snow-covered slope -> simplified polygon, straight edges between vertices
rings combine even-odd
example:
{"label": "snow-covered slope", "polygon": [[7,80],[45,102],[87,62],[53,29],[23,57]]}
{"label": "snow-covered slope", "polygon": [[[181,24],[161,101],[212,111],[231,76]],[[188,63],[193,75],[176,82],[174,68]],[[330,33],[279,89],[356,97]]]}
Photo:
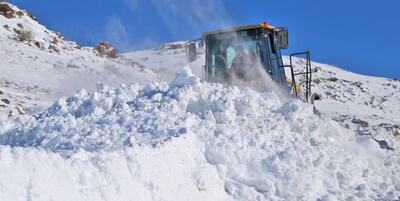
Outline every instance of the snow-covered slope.
{"label": "snow-covered slope", "polygon": [[[0,200],[220,200],[400,200],[399,111],[399,81],[359,75],[328,65],[313,62],[314,76],[313,89],[323,97],[315,106],[296,100],[283,100],[273,92],[263,92],[198,82],[204,62],[204,54],[189,68],[182,69],[186,64],[184,42],[165,44],[159,48],[128,53],[113,59],[98,56],[93,48],[79,46],[73,42],[65,41],[61,35],[47,29],[32,18],[28,13],[10,5],[16,14],[10,18],[0,15]],[[296,70],[300,70],[304,60],[296,59]]]}
{"label": "snow-covered slope", "polygon": [[143,82],[148,82],[154,79],[155,73],[147,69],[132,61],[121,58],[115,59],[106,58],[98,56],[93,48],[87,47],[81,47],[74,42],[67,41],[59,34],[49,30],[31,17],[26,11],[23,11],[8,3],[1,3],[4,5],[9,5],[14,13],[19,13],[10,18],[0,15],[0,111],[1,113],[11,117],[26,112],[25,110],[37,108],[42,109],[49,106],[54,100],[66,95],[70,95],[80,88],[85,88],[89,90],[93,90],[97,82],[103,82],[117,87],[120,83],[129,83],[134,81]]}

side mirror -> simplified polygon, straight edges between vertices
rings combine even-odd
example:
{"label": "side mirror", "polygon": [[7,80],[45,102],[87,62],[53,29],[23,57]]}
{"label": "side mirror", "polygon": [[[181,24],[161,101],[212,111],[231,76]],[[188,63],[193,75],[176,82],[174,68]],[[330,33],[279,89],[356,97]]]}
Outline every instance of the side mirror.
{"label": "side mirror", "polygon": [[195,61],[197,58],[196,43],[192,41],[191,42],[187,42],[185,48],[186,48],[186,52],[188,63]]}
{"label": "side mirror", "polygon": [[278,34],[277,34],[278,36],[280,49],[288,49],[289,45],[288,33],[288,29],[284,27],[280,28],[278,28]]}

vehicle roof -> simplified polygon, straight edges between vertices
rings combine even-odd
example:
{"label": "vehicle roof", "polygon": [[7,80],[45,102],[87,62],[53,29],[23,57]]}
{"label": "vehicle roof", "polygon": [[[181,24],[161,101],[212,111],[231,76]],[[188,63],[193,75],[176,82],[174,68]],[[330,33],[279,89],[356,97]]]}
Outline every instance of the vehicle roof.
{"label": "vehicle roof", "polygon": [[258,25],[249,25],[245,26],[235,27],[220,29],[213,31],[203,33],[203,37],[206,36],[221,33],[231,32],[235,31],[239,31],[251,29],[263,28],[266,29],[274,30],[276,27],[269,25],[266,27],[261,24],[256,24]]}

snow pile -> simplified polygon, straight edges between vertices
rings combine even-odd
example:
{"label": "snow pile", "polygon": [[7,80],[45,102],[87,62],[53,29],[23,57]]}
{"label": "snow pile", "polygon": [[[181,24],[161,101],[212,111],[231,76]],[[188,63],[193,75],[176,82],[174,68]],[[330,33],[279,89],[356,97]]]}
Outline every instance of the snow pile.
{"label": "snow pile", "polygon": [[274,93],[258,93],[249,89],[241,90],[235,87],[225,88],[221,85],[203,83],[186,68],[171,84],[161,83],[146,85],[136,84],[115,89],[99,83],[96,92],[89,94],[83,90],[66,99],[61,99],[40,115],[27,119],[20,119],[13,123],[10,130],[0,135],[0,200],[204,200],[397,200],[400,195],[400,159],[395,152],[380,149],[378,145],[368,137],[360,137],[341,127],[336,123],[314,115],[312,106],[295,100],[283,104]]}

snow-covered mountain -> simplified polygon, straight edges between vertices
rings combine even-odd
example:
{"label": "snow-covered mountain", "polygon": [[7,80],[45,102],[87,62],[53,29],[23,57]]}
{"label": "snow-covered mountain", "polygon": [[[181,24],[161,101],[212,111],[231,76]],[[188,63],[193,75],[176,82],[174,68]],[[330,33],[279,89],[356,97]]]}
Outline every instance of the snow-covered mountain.
{"label": "snow-covered mountain", "polygon": [[[74,42],[64,40],[61,35],[44,27],[30,14],[8,3],[0,3],[0,107],[0,200],[366,200],[400,200],[400,133],[400,82],[396,80],[358,75],[330,65],[313,62],[313,90],[321,96],[321,100],[312,105],[296,100],[283,100],[273,92],[261,92],[200,82],[201,67],[204,63],[204,55],[200,54],[198,60],[187,67],[183,42],[170,43],[154,49],[126,53],[117,58],[102,57],[94,48],[80,46]],[[296,70],[300,70],[305,63],[302,59],[296,58]]]}
{"label": "snow-covered mountain", "polygon": [[91,90],[95,89],[96,83],[101,82],[106,83],[113,86],[117,86],[121,83],[128,83],[133,81],[146,82],[152,81],[156,73],[144,68],[131,60],[117,59],[112,59],[99,56],[95,49],[90,47],[81,47],[77,43],[64,40],[61,34],[55,32],[48,29],[39,23],[32,15],[25,11],[21,10],[10,4],[6,3],[2,3],[2,5],[8,5],[10,16],[0,15],[0,94],[1,98],[0,105],[0,111],[7,116],[13,116],[24,113],[28,110],[37,108],[42,109],[50,105],[54,100],[66,95],[70,95],[78,89],[84,88]]}

